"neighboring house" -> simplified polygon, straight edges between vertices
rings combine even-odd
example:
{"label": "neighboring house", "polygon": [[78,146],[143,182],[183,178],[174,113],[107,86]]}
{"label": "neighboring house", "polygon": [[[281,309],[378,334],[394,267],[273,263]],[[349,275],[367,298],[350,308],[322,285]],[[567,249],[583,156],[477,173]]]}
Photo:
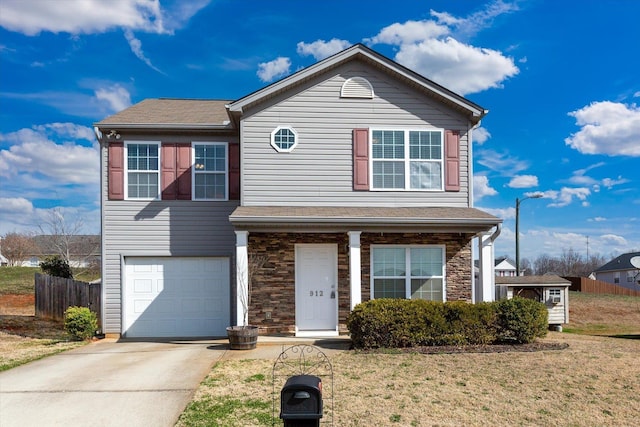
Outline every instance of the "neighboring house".
{"label": "neighboring house", "polygon": [[631,259],[635,257],[640,257],[640,252],[631,252],[619,256],[595,270],[592,275],[594,279],[616,285],[635,290],[640,289],[639,283],[640,277],[640,269],[639,269],[631,264]]}
{"label": "neighboring house", "polygon": [[[267,260],[252,276],[248,322],[260,326],[262,333],[294,333],[299,336],[330,336],[346,330],[346,316],[357,303],[381,297],[474,301],[494,299],[493,246],[502,220],[472,207],[472,132],[486,113],[483,108],[362,45],[358,44],[235,101],[167,99],[147,99],[94,125],[101,148],[102,186],[103,332],[127,337],[194,336],[226,335],[226,326],[244,323],[243,297],[248,291],[248,277],[254,257]],[[472,238],[478,237],[482,271],[479,282],[473,283]]]}
{"label": "neighboring house", "polygon": [[517,275],[516,270],[515,262],[505,256],[496,259],[495,264],[495,272],[496,276],[501,277],[514,277]]}
{"label": "neighboring house", "polygon": [[[494,266],[495,276],[498,277],[516,277],[516,271],[515,262],[505,256],[495,258]],[[475,260],[474,265],[475,269],[474,270],[477,277],[480,273],[479,264],[479,260]]]}
{"label": "neighboring house", "polygon": [[68,238],[69,260],[69,266],[76,268],[86,268],[100,263],[100,249],[101,239],[99,235],[76,235],[65,238],[60,236],[43,235],[32,236],[34,251],[26,257],[18,266],[29,267],[39,267],[40,263],[47,257],[56,255],[60,255],[60,243],[55,243]]}

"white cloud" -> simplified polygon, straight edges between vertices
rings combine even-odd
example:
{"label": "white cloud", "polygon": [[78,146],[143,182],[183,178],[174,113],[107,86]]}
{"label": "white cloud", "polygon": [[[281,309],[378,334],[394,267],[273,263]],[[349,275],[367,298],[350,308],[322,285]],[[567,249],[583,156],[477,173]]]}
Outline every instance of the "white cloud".
{"label": "white cloud", "polygon": [[613,245],[618,245],[622,246],[627,245],[627,240],[623,237],[618,235],[610,234],[604,234],[606,235],[601,235],[600,238],[605,243]]}
{"label": "white cloud", "polygon": [[27,215],[33,213],[33,207],[32,203],[28,200],[21,197],[15,198],[0,198],[0,212],[3,216],[16,214],[21,215]]}
{"label": "white cloud", "polygon": [[477,158],[477,162],[482,165],[505,176],[513,176],[529,168],[528,162],[512,157],[506,153],[499,153],[493,150],[483,150],[478,152]]}
{"label": "white cloud", "polygon": [[619,175],[617,179],[605,178],[602,180],[602,184],[608,189],[610,189],[614,186],[624,184],[630,182],[630,180],[625,178],[621,178],[623,177]]}
{"label": "white cloud", "polygon": [[285,76],[290,73],[291,62],[289,58],[283,57],[279,57],[272,61],[264,63],[260,63],[258,66],[258,70],[257,74],[261,81],[265,82],[269,82],[281,77]]}
{"label": "white cloud", "polygon": [[131,49],[135,56],[141,60],[151,68],[156,71],[161,73],[163,72],[153,65],[150,59],[146,57],[142,49],[141,41],[134,36],[132,31],[125,28],[124,35]]}
{"label": "white cloud", "polygon": [[518,74],[519,70],[512,59],[495,50],[473,46],[459,41],[491,25],[493,18],[505,13],[510,13],[518,8],[514,5],[498,1],[490,4],[484,9],[465,18],[455,17],[447,13],[430,11],[435,20],[409,21],[402,23],[395,23],[384,28],[376,35],[364,41],[371,44],[385,43],[399,47],[395,60],[413,70],[460,94],[476,93],[491,88],[500,88],[504,80]]}
{"label": "white cloud", "polygon": [[454,91],[463,95],[480,92],[490,88],[500,88],[504,80],[515,75],[519,72],[512,59],[503,56],[500,52],[491,49],[474,47],[460,42],[450,36],[443,40],[431,39],[418,43],[402,45],[396,56],[396,60],[403,65]]}
{"label": "white cloud", "polygon": [[[165,16],[166,12],[162,10],[159,0],[112,0],[108,1],[98,0],[66,1],[62,4],[55,1],[39,1],[35,4],[29,1],[19,0],[3,0],[0,16],[0,25],[8,30],[22,33],[29,36],[33,36],[43,32],[79,34],[102,33],[117,28],[134,29],[154,33],[166,33],[171,31],[175,25],[174,21],[184,22],[188,15],[184,14],[185,9],[176,9],[176,13],[172,16]],[[193,5],[202,7],[208,3],[200,2]],[[200,9],[191,8],[191,16]],[[165,22],[169,23],[169,27],[165,26]]]}
{"label": "white cloud", "polygon": [[640,108],[633,104],[629,105],[607,101],[594,102],[589,105],[568,114],[576,119],[576,124],[582,128],[564,140],[566,144],[584,154],[604,154],[612,156],[622,155],[635,157],[640,156]]}
{"label": "white cloud", "polygon": [[317,40],[311,43],[298,42],[297,47],[297,52],[299,55],[306,56],[311,55],[318,61],[326,58],[351,46],[350,41],[333,38],[329,41],[321,40]]}
{"label": "white cloud", "polygon": [[32,178],[42,177],[61,185],[74,184],[85,185],[99,182],[99,156],[96,143],[89,147],[66,141],[60,144],[51,140],[49,136],[74,139],[88,139],[91,129],[71,124],[54,124],[39,126],[29,129],[23,129],[7,134],[0,134],[0,141],[6,141],[12,144],[8,149],[0,150],[0,174],[5,177],[13,179],[19,182],[30,176]]}
{"label": "white cloud", "polygon": [[117,84],[112,85],[112,86],[104,88],[99,88],[95,90],[95,97],[100,101],[105,101],[109,106],[111,111],[116,112],[123,110],[131,105],[131,100],[130,93],[123,87]]}
{"label": "white cloud", "polygon": [[538,177],[533,175],[517,175],[511,179],[507,186],[513,188],[529,188],[538,186]]}
{"label": "white cloud", "polygon": [[607,220],[605,217],[596,217],[588,219],[589,222],[603,222]]}
{"label": "white cloud", "polygon": [[491,136],[487,129],[483,127],[479,127],[473,131],[473,142],[474,142],[479,145],[483,145]]}
{"label": "white cloud", "polygon": [[480,209],[497,217],[505,220],[510,219],[514,219],[515,217],[515,207],[510,207],[508,208],[480,208]]}
{"label": "white cloud", "polygon": [[474,199],[476,202],[486,196],[492,196],[498,194],[494,188],[490,187],[487,176],[481,175],[474,175],[473,180],[473,186],[474,184],[473,193]]}
{"label": "white cloud", "polygon": [[575,198],[581,201],[583,206],[588,206],[587,198],[591,193],[590,189],[586,188],[572,188],[564,187],[559,191],[547,191],[542,193],[544,198],[548,198],[554,201],[547,206],[552,207],[563,207],[568,205],[572,203]]}

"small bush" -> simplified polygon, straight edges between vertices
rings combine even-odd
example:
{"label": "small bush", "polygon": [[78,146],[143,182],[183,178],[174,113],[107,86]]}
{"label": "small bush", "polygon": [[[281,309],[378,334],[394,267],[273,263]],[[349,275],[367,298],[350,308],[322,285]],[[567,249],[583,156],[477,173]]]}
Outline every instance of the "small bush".
{"label": "small bush", "polygon": [[533,342],[536,338],[546,336],[548,327],[548,310],[544,304],[531,299],[516,297],[512,299],[501,300],[495,303],[496,307],[496,318],[498,330],[498,340],[504,342],[527,343]]}
{"label": "small bush", "polygon": [[40,263],[40,267],[45,274],[52,276],[73,279],[73,274],[68,262],[60,256],[56,255],[47,257]]}
{"label": "small bush", "polygon": [[69,307],[65,312],[65,317],[64,326],[66,331],[74,340],[86,340],[92,338],[98,328],[97,315],[85,307]]}

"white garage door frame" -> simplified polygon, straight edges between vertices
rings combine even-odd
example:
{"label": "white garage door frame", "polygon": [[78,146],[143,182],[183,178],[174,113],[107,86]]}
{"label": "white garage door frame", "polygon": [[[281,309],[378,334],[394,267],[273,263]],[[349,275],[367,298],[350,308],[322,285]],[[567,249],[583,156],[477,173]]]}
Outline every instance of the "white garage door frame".
{"label": "white garage door frame", "polygon": [[121,264],[122,282],[121,294],[122,314],[121,336],[128,338],[178,338],[226,336],[226,327],[230,324],[230,257],[192,257],[146,256],[137,255],[123,255]]}

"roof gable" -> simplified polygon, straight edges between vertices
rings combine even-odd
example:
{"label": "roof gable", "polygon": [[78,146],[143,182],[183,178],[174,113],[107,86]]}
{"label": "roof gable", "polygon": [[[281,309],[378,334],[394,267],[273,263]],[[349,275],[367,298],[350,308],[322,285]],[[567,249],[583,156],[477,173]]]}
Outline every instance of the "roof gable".
{"label": "roof gable", "polygon": [[296,86],[300,85],[318,75],[352,60],[361,60],[378,68],[397,79],[405,81],[417,89],[461,112],[473,123],[478,123],[487,112],[484,108],[449,90],[361,44],[357,44],[329,57],[233,102],[228,106],[231,114],[239,116],[249,107],[260,103]]}
{"label": "roof gable", "polygon": [[595,273],[611,271],[628,270],[636,270],[636,267],[633,266],[630,261],[634,256],[640,256],[640,252],[631,252],[619,256],[595,270]]}

